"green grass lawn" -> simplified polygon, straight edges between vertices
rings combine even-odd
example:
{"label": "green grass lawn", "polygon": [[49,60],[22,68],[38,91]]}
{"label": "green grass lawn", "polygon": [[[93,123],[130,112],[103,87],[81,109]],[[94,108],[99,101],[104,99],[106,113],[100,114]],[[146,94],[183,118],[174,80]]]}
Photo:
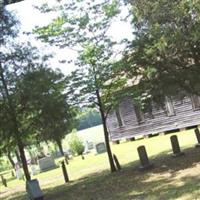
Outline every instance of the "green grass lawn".
{"label": "green grass lawn", "polygon": [[[177,133],[181,148],[186,152],[185,156],[174,158],[171,157],[171,149],[170,138],[171,134],[144,139],[137,140],[133,142],[125,142],[118,145],[112,145],[112,150],[117,156],[122,166],[122,171],[110,174],[107,156],[107,154],[105,153],[98,155],[91,153],[85,156],[85,160],[82,160],[81,157],[75,157],[67,166],[68,174],[69,172],[70,183],[64,184],[61,168],[59,168],[39,174],[33,178],[35,178],[39,180],[41,187],[44,192],[46,200],[107,200],[146,199],[148,200],[179,199],[183,200],[200,199],[200,178],[199,174],[200,168],[200,149],[194,148],[196,140],[193,130],[181,132]],[[1,185],[0,184],[1,199],[12,200],[21,200],[26,199],[24,182],[17,180],[10,180],[8,183],[8,189]],[[145,145],[150,159],[154,164],[155,168],[146,172],[140,172],[136,169],[139,164],[137,151],[137,147],[141,145]]]}

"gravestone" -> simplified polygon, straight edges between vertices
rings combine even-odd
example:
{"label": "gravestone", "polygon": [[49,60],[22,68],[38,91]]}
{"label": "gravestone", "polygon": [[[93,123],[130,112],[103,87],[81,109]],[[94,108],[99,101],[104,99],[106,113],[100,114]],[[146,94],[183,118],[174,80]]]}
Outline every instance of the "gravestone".
{"label": "gravestone", "polygon": [[149,162],[148,156],[146,151],[145,146],[141,146],[137,148],[138,154],[140,159],[141,165],[139,168],[140,171],[147,170],[153,168],[153,164]]}
{"label": "gravestone", "polygon": [[196,147],[200,147],[200,132],[198,128],[195,129],[195,133],[198,143],[194,146]]}
{"label": "gravestone", "polygon": [[38,174],[38,169],[37,171],[36,166],[32,165],[31,166],[31,174],[34,175]]}
{"label": "gravestone", "polygon": [[88,142],[88,150],[90,150],[94,149],[94,145],[93,142]]}
{"label": "gravestone", "polygon": [[34,180],[30,180],[26,182],[26,189],[29,199],[30,200],[42,200],[44,199],[43,195],[44,196],[41,190],[38,182],[37,179],[32,179]]}
{"label": "gravestone", "polygon": [[39,168],[41,172],[46,171],[57,167],[56,166],[54,159],[51,157],[45,157],[43,158],[38,160]]}
{"label": "gravestone", "polygon": [[176,135],[174,135],[170,137],[172,147],[173,153],[173,157],[181,156],[184,155],[184,154],[185,153],[181,152],[179,144],[178,139]]}
{"label": "gravestone", "polygon": [[97,153],[98,154],[106,152],[106,148],[105,143],[102,142],[95,145],[96,154]]}
{"label": "gravestone", "polygon": [[17,179],[23,179],[24,175],[22,168],[18,168],[17,170],[16,168],[16,175]]}

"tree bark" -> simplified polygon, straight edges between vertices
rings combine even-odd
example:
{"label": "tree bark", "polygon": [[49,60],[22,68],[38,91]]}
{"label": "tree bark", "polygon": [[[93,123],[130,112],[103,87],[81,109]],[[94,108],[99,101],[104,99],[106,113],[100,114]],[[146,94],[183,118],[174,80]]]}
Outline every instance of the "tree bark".
{"label": "tree bark", "polygon": [[24,173],[25,176],[27,181],[31,180],[31,177],[29,172],[26,158],[24,148],[23,142],[22,144],[21,140],[18,141],[18,146],[20,154],[21,162],[22,160],[22,165]]}
{"label": "tree bark", "polygon": [[112,152],[110,146],[109,140],[109,136],[106,123],[106,119],[104,113],[103,106],[102,104],[100,95],[99,90],[96,90],[96,94],[99,106],[99,109],[101,116],[103,126],[104,134],[105,142],[107,150],[107,153],[109,161],[111,172],[115,172],[117,171],[116,169],[112,155]]}
{"label": "tree bark", "polygon": [[57,144],[60,152],[63,157],[64,155],[63,146],[62,145],[62,141],[56,141]]}
{"label": "tree bark", "polygon": [[21,163],[20,155],[19,154],[17,150],[15,150],[15,155],[17,159],[17,162],[20,163]]}
{"label": "tree bark", "polygon": [[7,156],[9,161],[13,168],[14,170],[15,168],[15,164],[13,160],[10,152],[8,152]]}
{"label": "tree bark", "polygon": [[4,87],[5,97],[8,104],[8,110],[10,117],[11,120],[13,124],[14,134],[15,132],[15,137],[17,144],[17,145],[19,149],[20,156],[22,163],[23,170],[27,181],[32,179],[31,178],[28,168],[28,166],[26,160],[25,152],[24,151],[24,147],[23,143],[21,139],[21,135],[19,130],[18,123],[16,115],[15,107],[13,106],[13,102],[11,98],[10,97],[9,91],[8,89],[4,75],[4,72],[1,63],[0,64],[0,75],[3,87]]}

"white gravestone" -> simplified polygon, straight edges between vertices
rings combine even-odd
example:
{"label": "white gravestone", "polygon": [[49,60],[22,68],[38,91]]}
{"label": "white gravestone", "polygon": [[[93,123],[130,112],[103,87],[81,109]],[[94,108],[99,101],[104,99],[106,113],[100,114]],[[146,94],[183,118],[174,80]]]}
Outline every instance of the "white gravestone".
{"label": "white gravestone", "polygon": [[31,174],[34,175],[38,174],[38,170],[37,170],[36,166],[32,165],[31,166]]}
{"label": "white gravestone", "polygon": [[57,167],[56,166],[54,159],[51,157],[45,157],[43,158],[38,160],[39,167],[40,171],[46,171]]}
{"label": "white gravestone", "polygon": [[23,179],[24,175],[22,170],[23,169],[20,168],[16,169],[16,175],[17,179]]}

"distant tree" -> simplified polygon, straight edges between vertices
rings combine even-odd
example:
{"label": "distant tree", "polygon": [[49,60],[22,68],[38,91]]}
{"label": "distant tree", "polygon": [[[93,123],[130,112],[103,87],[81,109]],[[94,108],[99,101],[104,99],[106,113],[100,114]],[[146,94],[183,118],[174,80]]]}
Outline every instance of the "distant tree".
{"label": "distant tree", "polygon": [[194,1],[182,0],[178,1],[156,0],[134,0],[129,2],[131,6],[130,13],[132,17],[132,21],[134,38],[132,42],[127,47],[127,52],[124,57],[123,69],[129,77],[140,77],[140,86],[141,92],[150,94],[155,101],[163,101],[165,95],[172,96],[189,94],[193,93],[194,94],[200,95],[200,83],[199,79],[200,69],[200,9],[200,0]]}
{"label": "distant tree", "polygon": [[[117,103],[122,96],[112,94],[122,88],[126,82],[126,80],[118,71],[118,67],[115,63],[115,57],[118,52],[115,51],[116,43],[109,37],[107,33],[114,19],[120,13],[120,3],[118,0],[109,2],[106,0],[99,2],[70,1],[70,3],[61,3],[53,9],[58,10],[61,14],[52,23],[45,27],[37,28],[34,32],[38,34],[40,39],[51,44],[54,44],[61,47],[68,47],[73,49],[77,49],[79,54],[77,62],[78,69],[71,74],[68,78],[69,94],[73,94],[72,97],[82,105],[93,107],[97,107],[100,113],[103,125],[105,140],[111,171],[112,172],[116,171],[109,142],[109,137],[106,122],[107,116],[110,111]],[[42,11],[45,11],[44,6]]]}
{"label": "distant tree", "polygon": [[102,124],[101,117],[99,113],[96,109],[90,109],[86,108],[88,109],[81,109],[81,110],[77,117],[77,130],[81,130],[95,126]]}

